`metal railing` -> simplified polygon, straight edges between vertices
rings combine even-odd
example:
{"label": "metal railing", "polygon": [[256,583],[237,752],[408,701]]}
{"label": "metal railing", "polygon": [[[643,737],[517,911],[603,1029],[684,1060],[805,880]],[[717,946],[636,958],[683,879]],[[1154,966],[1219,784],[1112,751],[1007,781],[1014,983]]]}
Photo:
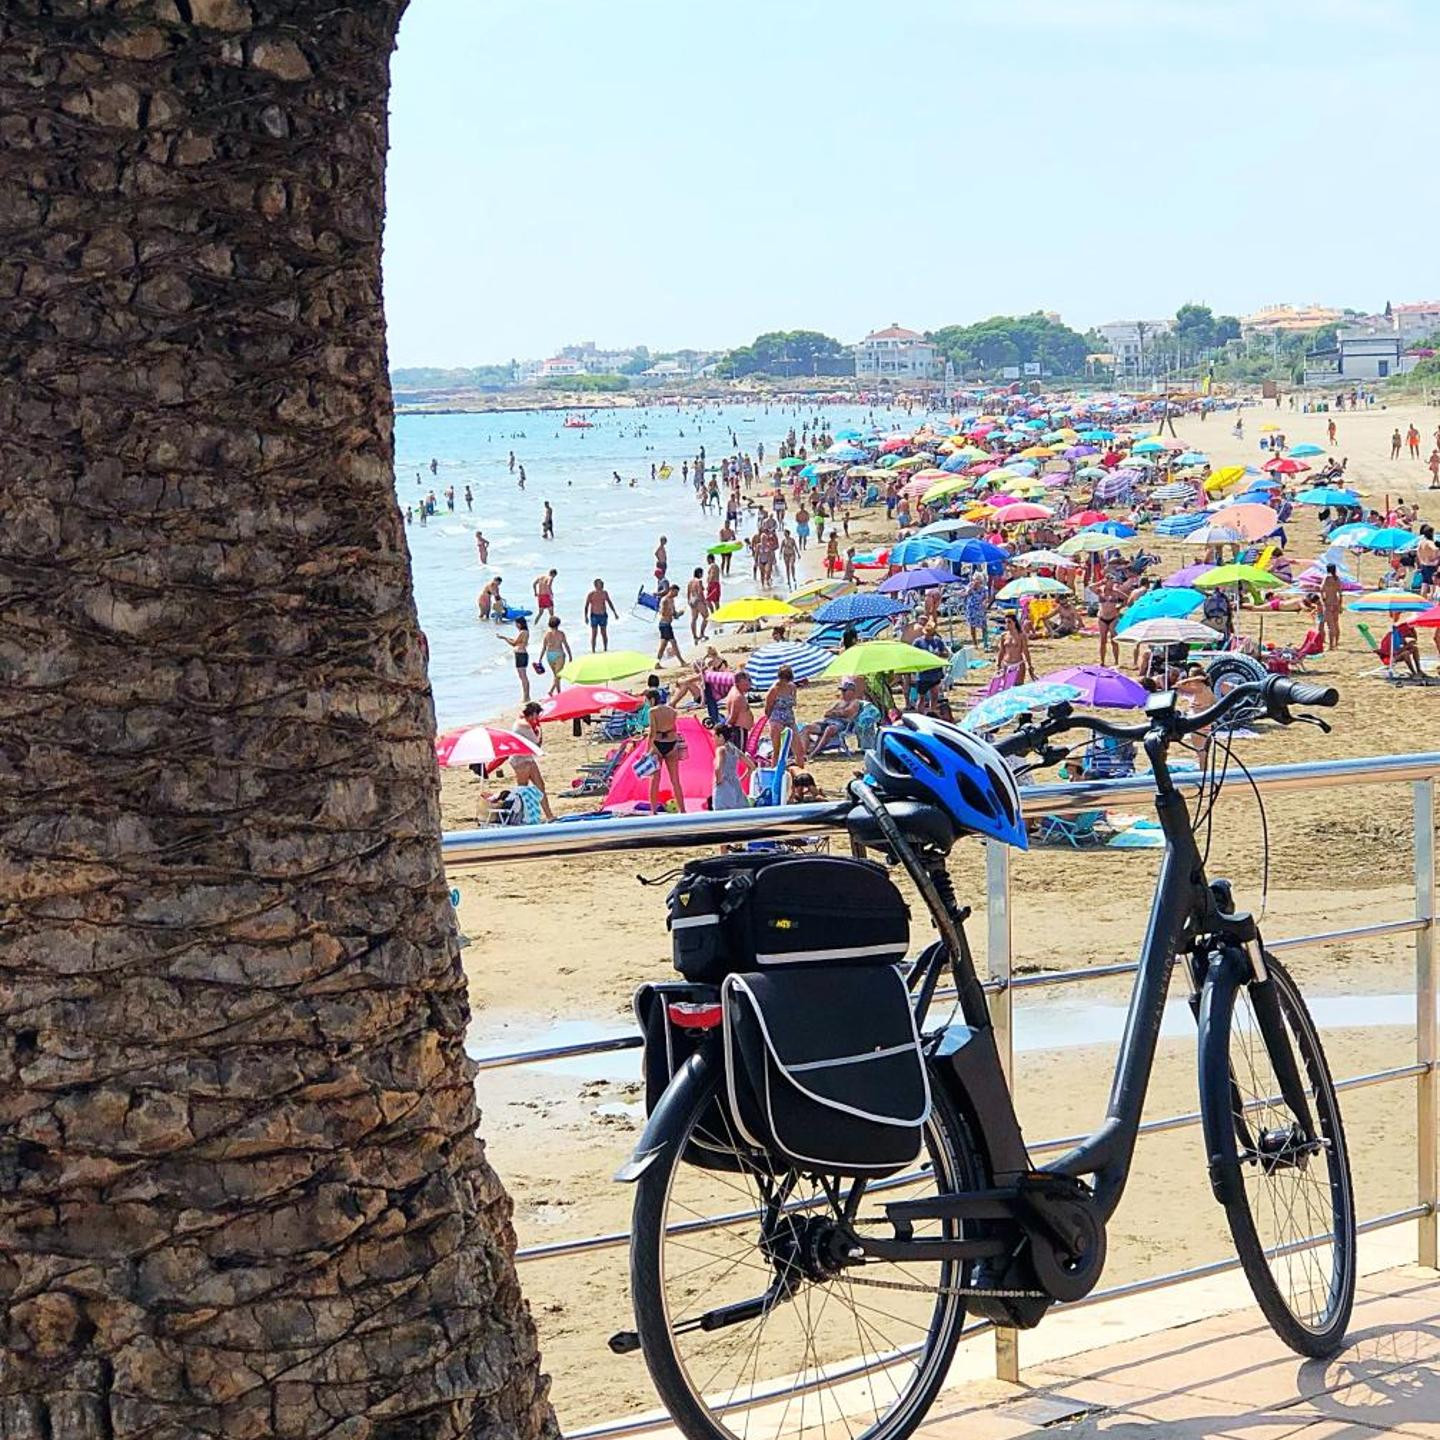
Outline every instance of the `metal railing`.
{"label": "metal railing", "polygon": [[[1440,1116],[1440,1072],[1437,1068],[1437,979],[1435,965],[1435,779],[1440,776],[1440,752],[1264,766],[1250,772],[1261,795],[1357,784],[1408,783],[1412,789],[1415,900],[1414,915],[1322,932],[1266,939],[1274,951],[1407,934],[1415,935],[1416,1054],[1412,1063],[1336,1080],[1337,1090],[1346,1091],[1409,1080],[1416,1083],[1416,1204],[1359,1222],[1361,1233],[1418,1220],[1418,1263],[1436,1269],[1440,1220],[1440,1171],[1437,1167],[1437,1120]],[[450,871],[489,864],[611,851],[699,846],[796,837],[835,829],[836,805],[825,803],[754,810],[637,816],[445,833],[442,839],[443,860]],[[986,843],[986,978],[997,1042],[1007,1077],[1013,1076],[1013,997],[1016,990],[1096,980],[1135,972],[1135,961],[1014,976],[1009,846]],[[1125,779],[1026,787],[1023,795],[1027,817],[1070,815],[1122,803],[1153,799],[1154,788],[1148,774]],[[640,1048],[638,1034],[478,1057],[482,1071]],[[1233,1271],[1240,1263],[1231,1258],[1097,1290],[1069,1309]],[[628,1245],[627,1230],[524,1247],[516,1253],[519,1264],[553,1260]],[[613,1440],[666,1426],[668,1419],[646,1415],[571,1432],[570,1440]],[[996,1375],[1011,1382],[1019,1380],[1018,1336],[1012,1330],[996,1329]],[[1140,1134],[1162,1133],[1200,1124],[1198,1111],[1145,1121]],[[677,1225],[683,1231],[719,1228],[748,1221],[749,1212],[735,1212]],[[1064,1152],[1084,1136],[1044,1138],[1029,1145],[1031,1155]],[[914,1183],[916,1175],[900,1175],[881,1183],[887,1188]],[[1175,776],[1177,786],[1199,786],[1199,776]],[[1228,787],[1227,795],[1252,793],[1248,784]]]}

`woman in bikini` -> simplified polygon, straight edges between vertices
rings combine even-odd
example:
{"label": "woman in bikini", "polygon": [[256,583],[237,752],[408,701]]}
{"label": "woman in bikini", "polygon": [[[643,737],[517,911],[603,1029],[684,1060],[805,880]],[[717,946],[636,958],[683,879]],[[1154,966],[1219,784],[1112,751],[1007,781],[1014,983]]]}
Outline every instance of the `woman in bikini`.
{"label": "woman in bikini", "polygon": [[996,650],[996,662],[997,672],[1002,673],[1013,666],[1021,666],[1020,681],[1036,678],[1028,642],[1015,614],[1006,614]]}
{"label": "woman in bikini", "polygon": [[1108,578],[1102,578],[1095,590],[1098,600],[1097,621],[1099,636],[1100,666],[1106,665],[1107,649],[1113,650],[1115,667],[1121,664],[1119,644],[1115,634],[1121,610],[1123,596],[1118,586]]}
{"label": "woman in bikini", "polygon": [[543,639],[543,651],[544,661],[550,672],[552,680],[549,694],[554,695],[559,693],[561,686],[561,675],[567,661],[573,658],[568,640],[562,628],[560,619],[552,615]]}
{"label": "woman in bikini", "polygon": [[649,704],[648,741],[658,763],[650,778],[649,806],[652,814],[658,812],[662,769],[668,775],[677,811],[684,814],[686,808],[680,773],[680,762],[683,757],[683,745],[678,730],[678,714],[672,705],[662,702],[657,687],[646,691]]}
{"label": "woman in bikini", "polygon": [[517,633],[515,637],[501,637],[514,650],[514,662],[522,693],[522,701],[527,704],[531,699],[529,680],[529,670],[530,658],[528,649],[530,636],[527,619],[523,616],[516,619]]}
{"label": "woman in bikini", "polygon": [[767,692],[764,703],[764,713],[769,725],[773,756],[779,756],[782,733],[788,728],[793,734],[791,759],[796,763],[803,763],[804,757],[803,737],[796,716],[798,692],[791,667],[783,665],[779,670],[777,679]]}

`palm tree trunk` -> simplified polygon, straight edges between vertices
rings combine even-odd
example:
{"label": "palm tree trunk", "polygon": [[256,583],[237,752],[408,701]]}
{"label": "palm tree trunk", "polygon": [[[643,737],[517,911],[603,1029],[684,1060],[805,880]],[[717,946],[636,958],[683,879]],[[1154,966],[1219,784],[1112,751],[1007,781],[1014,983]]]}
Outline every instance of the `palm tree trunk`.
{"label": "palm tree trunk", "polygon": [[509,1200],[484,1156],[464,1038],[468,1008],[439,853],[433,710],[392,481],[392,424],[380,282],[388,62],[404,0],[6,0],[0,7],[0,1432],[7,1440],[282,1436],[385,1440],[553,1434],[534,1330],[515,1280]]}

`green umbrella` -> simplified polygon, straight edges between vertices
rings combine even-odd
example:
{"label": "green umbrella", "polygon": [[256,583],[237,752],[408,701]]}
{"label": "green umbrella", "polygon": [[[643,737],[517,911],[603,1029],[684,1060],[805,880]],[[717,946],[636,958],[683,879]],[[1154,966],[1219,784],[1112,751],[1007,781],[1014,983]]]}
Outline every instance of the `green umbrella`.
{"label": "green umbrella", "polygon": [[1070,593],[1070,587],[1052,578],[1039,576],[1020,578],[1009,582],[997,592],[996,598],[1000,600],[1009,600],[1031,595],[1036,595]]}
{"label": "green umbrella", "polygon": [[591,684],[623,679],[651,670],[654,665],[654,657],[632,651],[615,651],[583,655],[566,664],[565,679],[575,684]]}
{"label": "green umbrella", "polygon": [[880,640],[859,643],[840,652],[823,673],[824,677],[859,676],[898,673],[915,673],[943,668],[947,662],[944,658],[915,646],[897,641]]}
{"label": "green umbrella", "polygon": [[1245,584],[1261,589],[1276,588],[1286,583],[1270,572],[1251,564],[1236,563],[1216,567],[1193,580],[1192,584],[1197,588],[1206,589],[1235,584]]}
{"label": "green umbrella", "polygon": [[810,462],[796,457],[789,457],[778,462],[778,468],[787,469],[801,467]]}

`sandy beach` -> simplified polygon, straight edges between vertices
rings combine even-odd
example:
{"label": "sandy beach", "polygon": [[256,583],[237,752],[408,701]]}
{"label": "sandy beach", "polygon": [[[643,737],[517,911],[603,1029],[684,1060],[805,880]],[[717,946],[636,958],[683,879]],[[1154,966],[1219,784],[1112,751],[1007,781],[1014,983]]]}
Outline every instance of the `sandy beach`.
{"label": "sandy beach", "polygon": [[[456,874],[477,1051],[500,1051],[533,1042],[557,1024],[624,1028],[634,985],[671,974],[662,887],[645,889],[635,879],[682,863],[680,851],[495,865]],[[479,1087],[490,1151],[516,1202],[516,1227],[522,1247],[624,1227],[630,1194],[608,1180],[634,1137],[636,1091],[618,1067],[591,1081],[538,1068],[485,1073]],[[1269,800],[1269,898],[1263,927],[1274,936],[1330,929],[1395,915],[1410,905],[1412,850],[1409,793],[1401,787],[1354,786]],[[1017,970],[1071,968],[1132,958],[1143,930],[1159,852],[1045,849],[1015,857],[1013,906]],[[603,1341],[628,1321],[624,1251],[616,1248],[583,1260],[528,1264],[521,1278],[534,1307],[562,1421],[570,1427],[653,1403],[642,1365],[610,1356]],[[1340,650],[1311,663],[1314,677],[1342,690],[1331,733],[1265,727],[1239,751],[1247,765],[1440,748],[1440,689],[1391,686],[1373,675],[1374,661],[1346,615]],[[1207,1197],[1196,1131],[1183,1131],[1143,1143],[1131,1194],[1116,1219],[1107,1282],[1228,1253],[1219,1211]],[[1104,1104],[1113,1046],[1021,1052],[1016,1089],[1029,1136],[1056,1136],[1088,1128]],[[1347,481],[1383,510],[1385,496],[1419,500],[1422,518],[1440,522],[1440,502],[1422,462],[1388,460],[1390,431],[1414,421],[1429,444],[1440,410],[1418,405],[1339,414],[1335,455],[1349,457]],[[1354,1147],[1373,1157],[1361,1195],[1362,1215],[1407,1203],[1412,1092],[1402,1084],[1349,1094],[1345,1107]],[[1404,937],[1297,952],[1292,965],[1310,996],[1399,995],[1412,986],[1413,951]],[[1234,440],[1226,414],[1179,419],[1179,439],[1209,453],[1214,465],[1257,462],[1257,426],[1274,418],[1293,443],[1326,444],[1326,416],[1294,412],[1246,409],[1246,440]],[[1229,875],[1247,906],[1259,908],[1263,842],[1254,797],[1238,781],[1221,807],[1210,858],[1211,874]],[[1414,1031],[1401,1024],[1326,1032],[1334,1070],[1343,1075],[1405,1062]],[[1162,1115],[1194,1109],[1193,1044],[1171,1040],[1155,1077],[1148,1113]],[[559,724],[546,729],[544,770],[558,810],[584,807],[562,796],[576,764],[600,751]],[[1018,998],[1018,1006],[1122,1005],[1128,988],[1121,980]],[[464,771],[444,774],[445,827],[474,825],[482,786]],[[979,844],[961,844],[950,864],[960,896],[983,912],[983,855]],[[1036,672],[1096,659],[1093,637],[1034,642]],[[893,538],[882,509],[855,513],[850,539],[862,548]],[[1313,512],[1298,508],[1288,553],[1308,559],[1320,548]],[[855,761],[822,757],[809,766],[828,794],[840,792]],[[1299,614],[1267,612],[1265,639],[1297,642],[1306,623]],[[802,719],[821,714],[833,691],[821,683],[802,691]],[[1146,544],[1164,555],[1166,573],[1191,558],[1184,543]],[[724,632],[718,648],[733,657],[763,639]],[[1384,561],[1364,555],[1360,575],[1379,581]],[[1422,632],[1425,667],[1440,670],[1440,658]],[[1246,613],[1240,629],[1254,634],[1260,617]],[[689,568],[690,556],[675,556],[672,571]],[[972,934],[983,935],[983,913],[972,922]]]}

